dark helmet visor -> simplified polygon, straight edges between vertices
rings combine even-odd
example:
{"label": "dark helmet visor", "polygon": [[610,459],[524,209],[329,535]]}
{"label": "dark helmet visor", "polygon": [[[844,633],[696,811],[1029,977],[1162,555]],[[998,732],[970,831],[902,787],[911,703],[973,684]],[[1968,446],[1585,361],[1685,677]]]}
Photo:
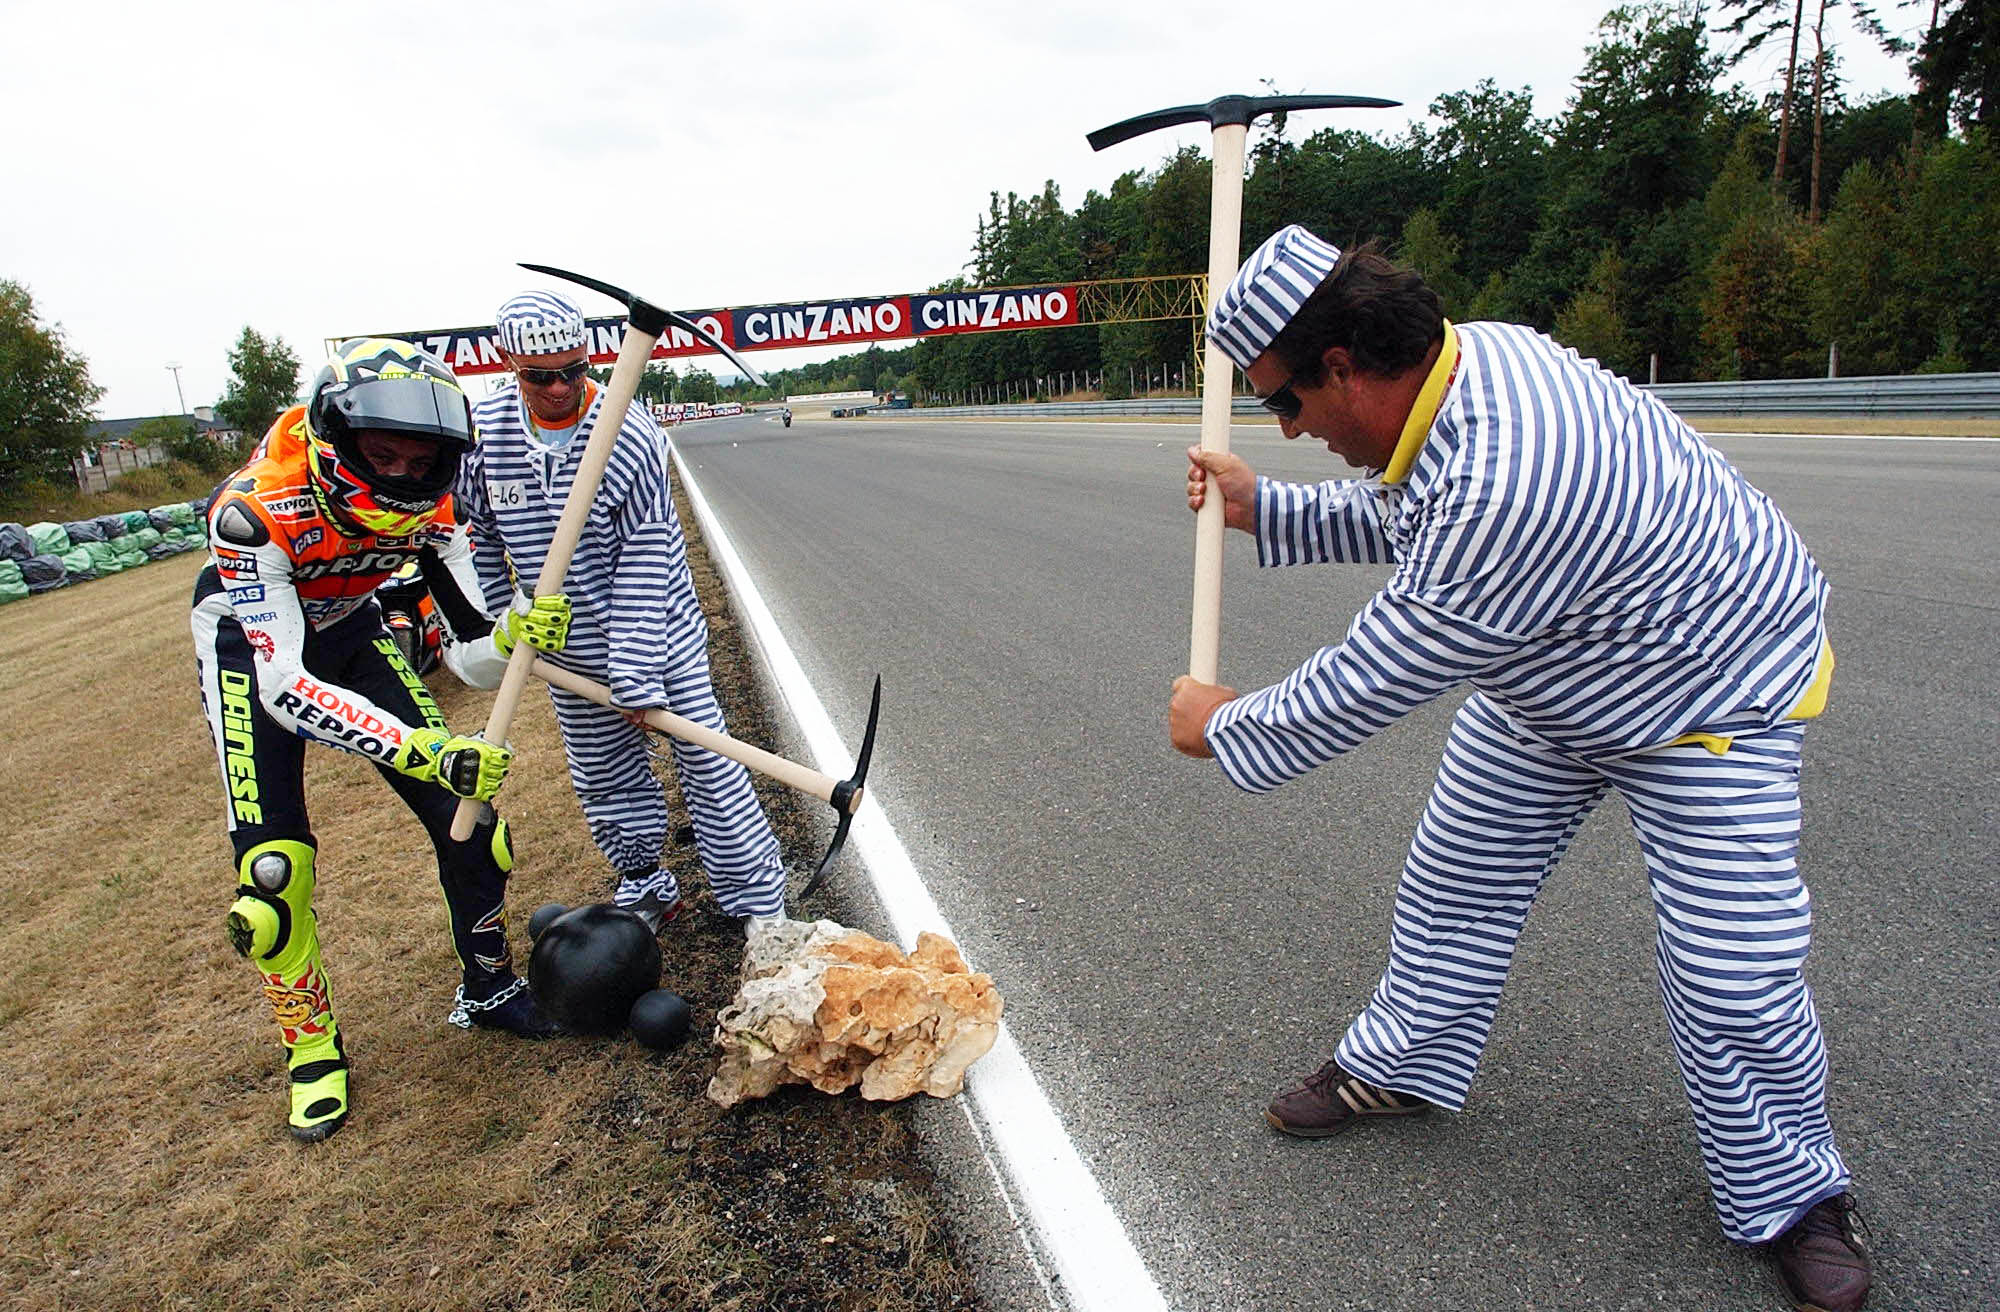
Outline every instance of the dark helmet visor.
{"label": "dark helmet visor", "polygon": [[364,380],[351,384],[332,398],[332,406],[348,430],[374,429],[465,446],[473,441],[473,428],[468,404],[461,390],[419,374],[402,377]]}

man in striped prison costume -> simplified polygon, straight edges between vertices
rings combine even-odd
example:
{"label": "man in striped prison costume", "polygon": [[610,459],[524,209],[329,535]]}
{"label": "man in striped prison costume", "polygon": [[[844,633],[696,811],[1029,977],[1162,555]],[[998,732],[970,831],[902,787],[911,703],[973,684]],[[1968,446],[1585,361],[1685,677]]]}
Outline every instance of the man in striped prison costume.
{"label": "man in striped prison costume", "polygon": [[[679,912],[681,890],[659,858],[670,827],[665,798],[650,765],[642,712],[660,708],[726,733],[707,662],[707,629],[688,568],[683,533],[670,493],[666,439],[643,406],[632,406],[625,417],[563,585],[574,611],[565,646],[546,659],[609,685],[617,711],[550,687],[575,789],[594,840],[620,875],[613,901],[642,915],[656,930]],[[530,291],[505,302],[498,314],[499,345],[516,378],[473,408],[479,437],[459,476],[459,505],[473,536],[475,562],[489,608],[521,607],[516,593],[537,578],[604,398],[587,374],[586,326],[579,309],[558,294]],[[674,739],[672,751],[701,861],[721,911],[738,919],[783,914],[785,879],[779,849],[742,765]]]}
{"label": "man in striped prison costume", "polygon": [[1296,225],[1265,242],[1212,305],[1207,328],[1279,419],[1286,438],[1309,433],[1368,476],[1301,486],[1258,477],[1236,456],[1190,450],[1189,505],[1221,492],[1227,524],[1255,536],[1261,565],[1333,561],[1394,563],[1394,575],[1334,643],[1275,685],[1244,695],[1185,677],[1175,683],[1169,730],[1183,753],[1214,758],[1237,787],[1265,792],[1348,750],[1447,688],[1470,683],[1402,872],[1385,975],[1325,1066],[1269,1105],[1272,1126],[1303,1137],[1331,1135],[1367,1119],[1463,1107],[1527,910],[1586,815],[1613,788],[1627,801],[1650,877],[1658,921],[1658,976],[1714,1202],[1728,1237],[1771,1247],[1796,1307],[1858,1308],[1870,1278],[1825,1106],[1826,1050],[1802,969],[1810,938],[1809,899],[1797,869],[1799,752],[1807,721],[1823,708],[1833,667],[1825,626],[1826,580],[1778,508],[1654,398],[1529,328],[1495,323],[1452,325],[1423,281],[1366,248],[1345,255]]}

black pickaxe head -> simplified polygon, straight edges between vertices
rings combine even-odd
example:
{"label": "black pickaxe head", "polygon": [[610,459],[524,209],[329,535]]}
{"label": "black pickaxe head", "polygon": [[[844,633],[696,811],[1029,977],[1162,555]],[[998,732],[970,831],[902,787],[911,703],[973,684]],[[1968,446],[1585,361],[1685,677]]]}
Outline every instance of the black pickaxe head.
{"label": "black pickaxe head", "polygon": [[653,338],[661,337],[669,326],[680,328],[725,356],[740,369],[754,386],[768,386],[767,380],[725,343],[682,314],[662,308],[609,283],[584,275],[548,266],[522,262],[520,267],[573,282],[597,291],[618,301],[626,307],[628,324]]}
{"label": "black pickaxe head", "polygon": [[863,741],[857,754],[854,775],[836,785],[829,800],[838,816],[837,828],[829,847],[800,895],[801,900],[811,895],[820,884],[835,858],[843,847],[864,795],[864,784],[869,767],[879,714],[881,693],[881,679],[878,673],[874,683],[871,706]]}
{"label": "black pickaxe head", "polygon": [[1133,117],[1087,134],[1087,140],[1095,151],[1162,128],[1190,122],[1206,122],[1212,129],[1230,125],[1248,126],[1255,118],[1280,111],[1326,108],[1393,107],[1401,102],[1373,97],[1318,95],[1277,95],[1273,96],[1222,96],[1201,105],[1184,105]]}

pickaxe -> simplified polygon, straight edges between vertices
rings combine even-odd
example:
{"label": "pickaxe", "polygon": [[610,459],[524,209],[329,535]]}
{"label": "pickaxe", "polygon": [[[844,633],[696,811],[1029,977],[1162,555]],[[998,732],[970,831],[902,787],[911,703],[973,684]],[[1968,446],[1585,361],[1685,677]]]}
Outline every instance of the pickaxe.
{"label": "pickaxe", "polygon": [[[804,898],[815,890],[844,844],[863,797],[879,713],[881,680],[876,676],[869,717],[853,775],[842,781],[662,709],[648,710],[643,717],[647,726],[738,762],[777,781],[831,803],[839,820],[831,843],[799,897]],[[550,683],[604,706],[613,705],[608,687],[537,657],[532,660],[532,673]]]}
{"label": "pickaxe", "polygon": [[[1275,112],[1318,108],[1393,107],[1401,102],[1371,97],[1309,95],[1221,96],[1203,105],[1184,105],[1136,116],[1088,134],[1087,140],[1095,151],[1162,128],[1190,122],[1206,122],[1212,126],[1212,176],[1208,296],[1211,301],[1235,276],[1239,255],[1244,161],[1248,125],[1257,117]],[[1194,594],[1189,673],[1200,682],[1218,682],[1223,522],[1223,500],[1218,496],[1208,496],[1197,516]],[[1217,452],[1228,451],[1233,376],[1231,360],[1211,338],[1205,347],[1200,448]]]}
{"label": "pickaxe", "polygon": [[[766,381],[731,349],[685,316],[659,307],[605,282],[547,266],[523,263],[520,267],[578,283],[624,303],[628,312],[621,347],[604,398],[535,585],[534,597],[559,592],[600,481],[654,345],[670,325],[682,328],[726,356],[757,386]],[[529,678],[534,652],[525,641],[515,645],[482,735],[490,742],[504,743]],[[456,841],[469,839],[486,805],[468,798],[459,802],[450,831]]]}

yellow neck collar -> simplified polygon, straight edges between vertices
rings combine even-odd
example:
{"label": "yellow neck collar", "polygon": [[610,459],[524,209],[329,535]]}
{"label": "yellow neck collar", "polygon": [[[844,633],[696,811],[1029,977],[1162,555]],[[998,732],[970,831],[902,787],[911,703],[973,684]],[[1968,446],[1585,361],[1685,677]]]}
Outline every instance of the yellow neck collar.
{"label": "yellow neck collar", "polygon": [[1399,484],[1405,480],[1442,406],[1445,394],[1456,372],[1460,353],[1455,328],[1448,319],[1443,324],[1443,343],[1438,357],[1422,386],[1407,417],[1396,447],[1382,477],[1383,484]]}

